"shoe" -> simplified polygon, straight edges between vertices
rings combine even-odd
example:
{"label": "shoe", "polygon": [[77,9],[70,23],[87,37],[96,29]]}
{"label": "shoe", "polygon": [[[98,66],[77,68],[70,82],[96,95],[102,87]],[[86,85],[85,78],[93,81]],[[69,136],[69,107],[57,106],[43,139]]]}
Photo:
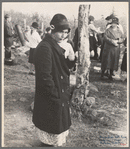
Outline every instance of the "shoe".
{"label": "shoe", "polygon": [[109,76],[108,78],[109,80],[113,80],[112,76]]}
{"label": "shoe", "polygon": [[29,74],[30,75],[35,75],[35,73],[30,71]]}

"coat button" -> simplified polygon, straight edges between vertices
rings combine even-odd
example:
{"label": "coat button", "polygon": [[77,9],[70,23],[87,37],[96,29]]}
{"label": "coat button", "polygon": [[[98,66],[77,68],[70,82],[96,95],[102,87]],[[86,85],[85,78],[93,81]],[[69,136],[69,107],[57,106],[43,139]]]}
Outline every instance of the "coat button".
{"label": "coat button", "polygon": [[62,103],[63,108],[64,107],[64,103]]}
{"label": "coat button", "polygon": [[61,76],[61,79],[63,79],[63,76]]}
{"label": "coat button", "polygon": [[64,89],[62,89],[62,94],[64,91]]}

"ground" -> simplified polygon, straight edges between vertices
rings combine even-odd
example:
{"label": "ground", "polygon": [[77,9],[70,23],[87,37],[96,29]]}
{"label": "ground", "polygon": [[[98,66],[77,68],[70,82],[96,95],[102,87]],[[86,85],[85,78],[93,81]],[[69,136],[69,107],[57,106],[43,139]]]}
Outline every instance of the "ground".
{"label": "ground", "polygon": [[[84,117],[81,122],[72,117],[72,124],[70,128],[70,132],[68,137],[67,142],[63,147],[124,147],[128,146],[127,137],[127,81],[118,80],[108,81],[107,79],[101,80],[100,77],[100,72],[94,70],[94,67],[100,67],[100,63],[97,61],[92,61],[91,65],[90,78],[90,83],[98,90],[90,90],[89,96],[95,98],[95,104],[92,108],[97,111],[101,113],[100,117],[100,121],[96,120],[97,121]],[[35,83],[35,76],[27,74],[29,70],[28,67],[28,60],[27,56],[23,55],[24,56],[17,56],[17,64],[12,66],[4,65],[4,147],[38,147],[40,143],[35,134],[35,128],[32,122],[32,113],[30,110],[30,104],[34,101]],[[70,77],[73,79],[73,76]]]}

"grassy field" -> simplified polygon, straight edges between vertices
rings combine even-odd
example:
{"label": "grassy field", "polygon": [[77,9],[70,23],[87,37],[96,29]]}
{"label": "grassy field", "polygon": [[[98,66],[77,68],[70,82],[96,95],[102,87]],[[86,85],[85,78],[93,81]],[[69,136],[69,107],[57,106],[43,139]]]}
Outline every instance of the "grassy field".
{"label": "grassy field", "polygon": [[[100,67],[100,63],[96,61],[92,61],[90,75],[90,83],[94,85],[99,91],[90,90],[89,95],[90,97],[94,97],[96,102],[93,109],[101,112],[100,121],[87,118],[82,118],[82,122],[77,120],[72,117],[72,125],[70,128],[70,132],[68,137],[67,142],[63,147],[124,147],[128,146],[127,135],[127,81],[116,80],[110,81],[106,79],[102,80],[100,78],[100,73],[93,70],[94,66]],[[30,110],[30,104],[34,101],[35,85],[35,76],[27,74],[29,70],[28,67],[28,60],[27,56],[17,56],[17,65],[11,66],[4,65],[4,141],[5,147],[38,147],[40,143],[38,139],[35,136],[35,128],[32,122],[32,113]]]}

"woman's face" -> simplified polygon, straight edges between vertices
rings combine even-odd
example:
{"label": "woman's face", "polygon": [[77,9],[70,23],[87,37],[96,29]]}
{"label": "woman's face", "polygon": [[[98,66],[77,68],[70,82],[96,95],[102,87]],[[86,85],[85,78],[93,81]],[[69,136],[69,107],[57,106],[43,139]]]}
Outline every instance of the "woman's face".
{"label": "woman's face", "polygon": [[60,43],[61,42],[68,36],[68,29],[64,29],[66,30],[61,30],[63,31],[53,33],[54,39],[58,42]]}
{"label": "woman's face", "polygon": [[108,24],[112,22],[112,19],[110,19],[108,20],[107,21]]}
{"label": "woman's face", "polygon": [[113,28],[117,27],[117,24],[116,23],[112,23],[111,25]]}

